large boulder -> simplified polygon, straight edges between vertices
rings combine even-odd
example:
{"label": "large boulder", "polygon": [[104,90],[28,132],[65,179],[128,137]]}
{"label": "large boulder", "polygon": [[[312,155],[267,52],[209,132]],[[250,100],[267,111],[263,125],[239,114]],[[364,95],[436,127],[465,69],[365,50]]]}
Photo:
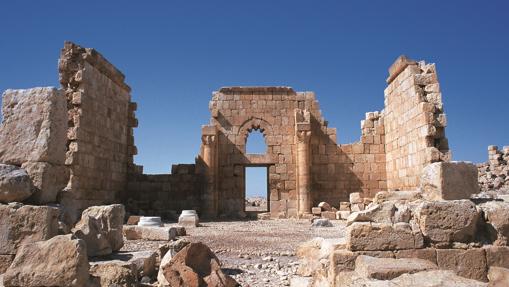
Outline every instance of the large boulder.
{"label": "large boulder", "polygon": [[509,202],[499,201],[491,201],[479,205],[483,212],[485,221],[492,227],[492,231],[491,238],[495,245],[509,245]]}
{"label": "large boulder", "polygon": [[123,245],[123,225],[125,214],[125,207],[121,204],[111,204],[113,205],[97,206],[92,206],[84,210],[81,217],[92,217],[99,221],[101,228],[105,233],[112,250],[117,251],[121,249]]}
{"label": "large boulder", "polygon": [[423,248],[423,242],[420,233],[414,232],[408,223],[385,224],[381,223],[356,222],[347,228],[346,243],[347,248],[352,251],[374,251],[393,250],[406,249]]}
{"label": "large boulder", "polygon": [[19,250],[13,262],[4,275],[4,284],[6,287],[17,286],[32,287],[49,286],[74,286],[79,287],[86,286],[89,278],[89,265],[86,250],[86,245],[84,241],[78,239],[74,239],[72,235],[59,235],[48,240],[23,245]]}
{"label": "large boulder", "polygon": [[72,230],[72,233],[78,238],[86,242],[87,248],[87,252],[88,256],[98,256],[107,255],[112,253],[112,249],[109,243],[106,232],[102,229],[98,220],[94,218],[89,216],[85,216],[80,220]]}
{"label": "large boulder", "polygon": [[20,166],[25,169],[35,185],[35,193],[30,199],[30,203],[41,204],[56,202],[57,194],[67,185],[69,171],[65,166],[65,159],[67,144],[67,105],[65,96],[57,89],[49,87],[24,90],[7,90],[3,95],[2,107],[3,121],[0,127],[0,162]]}
{"label": "large boulder", "polygon": [[4,164],[0,164],[0,203],[21,202],[30,197],[33,193],[35,191],[31,180],[27,172],[23,169],[13,165]]}
{"label": "large boulder", "polygon": [[169,286],[176,287],[182,286],[191,287],[211,286],[224,287],[240,286],[234,279],[222,272],[218,258],[215,255],[207,246],[202,243],[191,243],[185,247],[179,252],[165,265],[161,265],[165,279],[169,282]]}
{"label": "large boulder", "polygon": [[362,255],[356,258],[355,265],[355,271],[363,277],[384,280],[390,280],[406,273],[414,273],[422,271],[437,269],[437,265],[429,261],[421,259],[413,258],[394,259],[392,258],[378,258]]}
{"label": "large boulder", "polygon": [[0,129],[0,162],[19,166],[26,162],[45,162],[63,165],[65,160],[67,137],[67,102],[65,97],[58,89],[51,87],[42,87],[23,90],[6,90],[2,97],[2,109],[3,119]]}
{"label": "large boulder", "polygon": [[38,241],[50,239],[58,234],[58,223],[59,209],[55,207],[23,205],[18,203],[12,203],[7,205],[0,204],[0,254],[9,254],[13,255],[17,253],[18,248],[24,244],[31,243]]}
{"label": "large boulder", "polygon": [[437,162],[430,164],[423,169],[420,180],[420,188],[425,199],[432,200],[457,200],[470,198],[472,194],[475,194],[479,192],[478,177],[478,169],[474,164],[465,162]]}
{"label": "large boulder", "polygon": [[475,237],[480,217],[480,213],[477,209],[474,203],[469,200],[456,200],[452,201],[434,201],[421,203],[416,209],[416,218],[423,235],[433,244],[447,245],[453,242],[461,242],[468,243],[472,241]]}

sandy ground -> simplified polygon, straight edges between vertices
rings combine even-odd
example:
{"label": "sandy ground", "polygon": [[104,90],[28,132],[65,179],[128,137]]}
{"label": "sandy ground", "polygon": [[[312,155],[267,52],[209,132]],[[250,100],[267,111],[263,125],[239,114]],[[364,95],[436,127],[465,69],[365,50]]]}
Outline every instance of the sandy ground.
{"label": "sandy ground", "polygon": [[[302,243],[315,237],[334,238],[344,237],[345,225],[343,221],[332,221],[334,226],[329,228],[322,227],[318,228],[312,227],[309,220],[281,219],[277,220],[228,221],[220,222],[203,222],[200,227],[188,229],[186,238],[193,242],[202,242],[208,245],[216,254],[222,263],[224,271],[233,277],[243,286],[289,286],[290,279],[298,267],[298,260],[295,254],[296,248]],[[127,241],[123,249],[132,251],[139,250],[156,249],[161,242],[155,242]]]}

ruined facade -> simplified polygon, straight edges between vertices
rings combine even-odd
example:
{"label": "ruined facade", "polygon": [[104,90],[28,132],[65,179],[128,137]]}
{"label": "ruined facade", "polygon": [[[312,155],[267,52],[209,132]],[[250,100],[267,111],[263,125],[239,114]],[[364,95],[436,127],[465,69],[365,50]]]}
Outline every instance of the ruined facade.
{"label": "ruined facade", "polygon": [[[272,217],[300,217],[310,215],[311,207],[323,200],[335,205],[347,200],[350,193],[361,192],[364,197],[372,197],[377,191],[418,189],[420,172],[428,163],[450,160],[445,130],[446,122],[442,104],[440,90],[434,65],[410,60],[402,55],[389,69],[388,86],[385,91],[385,105],[383,111],[367,113],[361,124],[361,140],[351,144],[338,144],[336,129],[330,127],[321,112],[317,98],[313,92],[298,92],[289,87],[225,87],[213,93],[209,106],[211,114],[210,122],[202,127],[201,148],[194,164],[174,165],[171,173],[159,175],[143,175],[142,168],[134,164],[133,157],[136,153],[133,130],[137,125],[135,114],[136,104],[131,101],[130,88],[124,81],[124,75],[96,51],[67,42],[62,50],[59,65],[61,89],[50,90],[55,101],[50,123],[60,123],[48,142],[58,146],[52,149],[59,162],[47,162],[64,170],[59,175],[66,186],[60,187],[40,203],[59,202],[73,212],[82,210],[88,206],[118,202],[125,202],[129,212],[174,217],[181,209],[197,209],[204,217],[231,216],[243,215],[245,194],[245,168],[251,166],[267,166],[269,209]],[[253,129],[263,133],[266,145],[266,154],[246,154],[246,140]],[[3,155],[11,153],[8,142],[3,148]],[[50,179],[52,173],[46,171],[44,178]],[[28,158],[16,164],[32,160]]]}

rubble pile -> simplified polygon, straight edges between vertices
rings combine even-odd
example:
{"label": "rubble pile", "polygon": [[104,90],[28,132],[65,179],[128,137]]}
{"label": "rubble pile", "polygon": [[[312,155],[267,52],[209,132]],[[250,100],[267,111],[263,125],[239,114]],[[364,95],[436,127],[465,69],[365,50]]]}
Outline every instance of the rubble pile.
{"label": "rubble pile", "polygon": [[482,191],[492,191],[490,190],[500,191],[503,193],[509,193],[509,146],[504,146],[502,150],[499,150],[497,146],[488,146],[488,152],[489,158],[488,162],[477,165],[479,173],[479,181],[480,187]]}

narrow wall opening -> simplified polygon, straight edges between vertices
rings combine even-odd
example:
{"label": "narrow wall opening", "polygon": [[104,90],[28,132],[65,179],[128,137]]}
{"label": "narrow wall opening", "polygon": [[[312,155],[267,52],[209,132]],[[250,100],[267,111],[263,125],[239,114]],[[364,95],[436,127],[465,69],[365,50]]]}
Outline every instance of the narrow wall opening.
{"label": "narrow wall opening", "polygon": [[246,142],[246,153],[249,154],[265,154],[267,150],[267,145],[266,147],[265,139],[263,133],[258,130],[252,130],[248,135]]}
{"label": "narrow wall opening", "polygon": [[245,167],[245,212],[269,212],[268,205],[268,166],[262,166],[260,167]]}

